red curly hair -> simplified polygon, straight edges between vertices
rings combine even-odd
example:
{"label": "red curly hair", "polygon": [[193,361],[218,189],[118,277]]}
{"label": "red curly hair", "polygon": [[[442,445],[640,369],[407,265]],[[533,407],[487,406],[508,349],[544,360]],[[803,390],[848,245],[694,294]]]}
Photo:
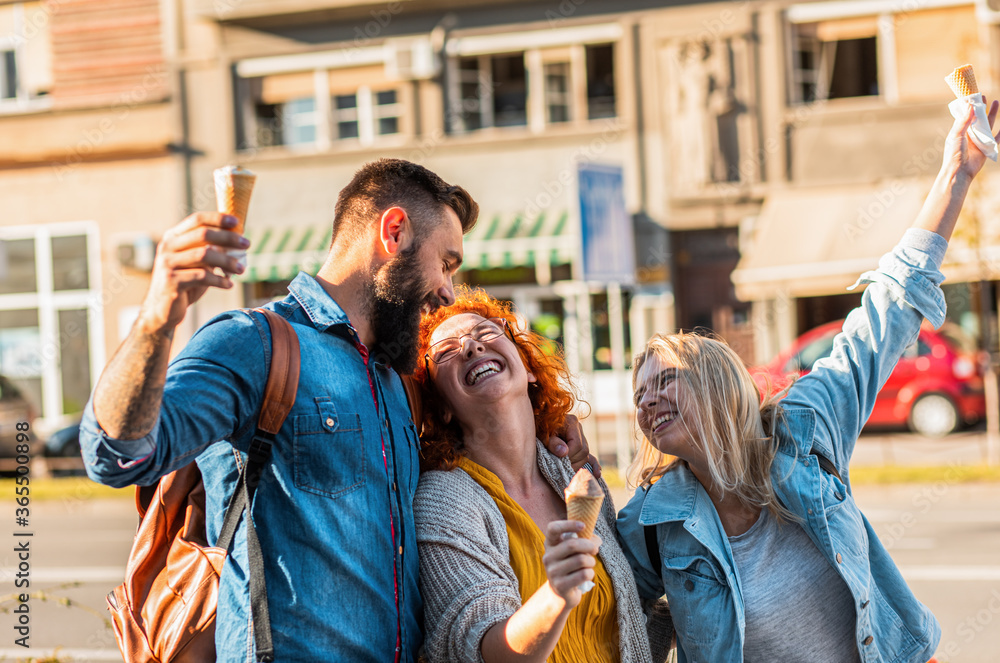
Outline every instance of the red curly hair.
{"label": "red curly hair", "polygon": [[[551,341],[531,330],[521,330],[519,321],[510,303],[498,300],[482,290],[457,286],[455,305],[438,309],[421,319],[418,343],[418,356],[423,357],[428,349],[432,332],[446,320],[456,315],[470,313],[486,318],[498,318],[506,321],[515,339],[518,352],[527,371],[534,375],[536,382],[529,385],[528,393],[534,414],[536,438],[546,440],[564,429],[566,418],[573,408],[576,401],[570,376],[562,354],[546,352],[552,345]],[[412,377],[419,388],[422,402],[421,470],[449,470],[455,468],[464,448],[463,432],[459,423],[454,417],[447,424],[443,417],[442,399],[429,375],[424,361],[419,361]]]}

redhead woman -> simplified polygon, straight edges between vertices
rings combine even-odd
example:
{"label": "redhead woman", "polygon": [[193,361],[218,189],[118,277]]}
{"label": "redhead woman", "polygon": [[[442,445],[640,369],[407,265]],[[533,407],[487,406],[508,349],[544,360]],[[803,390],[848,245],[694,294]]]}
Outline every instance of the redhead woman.
{"label": "redhead woman", "polygon": [[[420,583],[425,603],[426,647],[430,662],[552,661],[558,663],[633,663],[653,660],[632,572],[614,536],[615,511],[606,487],[603,510],[592,539],[574,537],[582,523],[567,520],[563,492],[574,474],[568,460],[551,455],[539,441],[547,439],[561,428],[574,403],[564,362],[538,334],[521,330],[511,308],[480,291],[458,291],[456,304],[427,316],[422,322],[420,346],[426,360],[414,376],[423,393],[422,452],[425,466],[414,502],[420,560]],[[671,634],[668,615],[654,611],[655,632],[662,636],[655,660],[664,661]],[[580,586],[589,580],[595,587],[584,594]]]}
{"label": "redhead woman", "polygon": [[[807,661],[815,663],[892,662],[926,663],[934,654],[941,630],[932,613],[917,600],[852,497],[849,462],[860,431],[871,412],[877,394],[906,348],[915,342],[923,318],[940,327],[946,314],[940,267],[968,188],[986,159],[965,135],[974,116],[956,121],[944,144],[944,163],[915,222],[875,271],[862,275],[858,283],[868,283],[861,305],[849,315],[829,357],[818,361],[810,373],[793,384],[781,402],[769,401],[762,407],[757,387],[738,356],[722,342],[689,334],[655,336],[636,359],[633,379],[639,426],[647,441],[635,467],[642,487],[622,512],[617,523],[642,596],[666,595],[675,621],[680,663]],[[988,116],[991,126],[998,110],[995,101]]]}

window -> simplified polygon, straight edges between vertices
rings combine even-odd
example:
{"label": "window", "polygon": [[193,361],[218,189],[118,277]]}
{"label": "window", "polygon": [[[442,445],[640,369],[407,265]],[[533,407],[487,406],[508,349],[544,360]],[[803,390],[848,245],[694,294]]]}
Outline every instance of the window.
{"label": "window", "polygon": [[527,124],[527,75],[525,67],[523,54],[512,56],[505,56],[493,57],[491,63],[492,70],[493,114],[495,125],[499,127],[516,126],[522,126]]}
{"label": "window", "polygon": [[14,50],[4,50],[2,53],[2,69],[0,69],[0,98],[7,99],[15,99],[18,93],[17,74],[16,59]]}
{"label": "window", "polygon": [[527,124],[527,75],[523,52],[515,55],[497,55],[460,58],[457,65],[458,89],[459,96],[455,116],[455,128],[461,131],[469,131],[491,127],[523,126]]}
{"label": "window", "polygon": [[613,48],[611,44],[586,47],[587,93],[588,118],[592,120],[616,117],[616,102],[614,68]]}
{"label": "window", "polygon": [[80,223],[0,228],[0,373],[10,380],[41,413],[49,425],[56,425],[64,416],[82,412],[92,388],[93,369],[104,364],[103,312],[97,248],[97,229],[95,225]]}
{"label": "window", "polygon": [[551,63],[544,66],[545,77],[546,113],[547,122],[551,124],[567,122],[571,120],[570,109],[571,105],[570,84],[570,63]]}
{"label": "window", "polygon": [[877,27],[873,19],[850,19],[817,23],[793,25],[793,47],[791,55],[792,73],[792,102],[807,103],[819,100],[836,99],[879,95]]}
{"label": "window", "polygon": [[0,110],[22,110],[26,105],[33,108],[41,104],[47,104],[47,100],[41,100],[48,94],[52,84],[53,71],[51,61],[51,36],[49,26],[49,9],[41,2],[19,2],[0,6]]}
{"label": "window", "polygon": [[240,149],[250,149],[255,147],[288,146],[322,148],[339,144],[371,145],[381,137],[404,133],[404,105],[401,91],[396,88],[372,89],[362,81],[373,73],[369,71],[349,73],[321,70],[238,79],[244,107]]}
{"label": "window", "polygon": [[398,101],[398,94],[396,90],[383,90],[375,93],[374,98],[375,134],[380,135],[391,135],[400,133],[400,116],[403,109]]}
{"label": "window", "polygon": [[[617,117],[614,57],[614,43],[539,48],[513,54],[496,54],[459,57],[451,61],[452,101],[448,127],[451,132],[469,132],[495,127],[531,126],[532,131],[542,130],[545,126]],[[541,81],[540,85],[528,85],[531,80]]]}
{"label": "window", "polygon": [[335,130],[334,137],[339,140],[357,139],[360,135],[357,94],[353,94],[335,95],[333,107]]}
{"label": "window", "polygon": [[284,103],[281,108],[281,119],[283,143],[287,145],[297,145],[310,144],[316,142],[318,119],[314,98],[301,98]]}

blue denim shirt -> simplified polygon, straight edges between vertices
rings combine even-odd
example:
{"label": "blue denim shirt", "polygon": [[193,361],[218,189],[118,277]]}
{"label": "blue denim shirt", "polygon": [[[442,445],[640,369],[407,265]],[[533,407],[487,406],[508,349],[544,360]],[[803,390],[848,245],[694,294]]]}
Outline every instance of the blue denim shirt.
{"label": "blue denim shirt", "polygon": [[[368,360],[344,312],[315,279],[300,273],[289,287],[290,296],[269,306],[291,322],[301,345],[301,371],[296,401],[277,439],[254,500],[252,512],[263,552],[276,661],[394,661],[398,627],[404,661],[414,661],[422,640],[422,603],[417,584],[418,562],[412,502],[418,478],[419,443],[399,376],[389,367]],[[81,425],[81,445],[88,472],[92,479],[111,485],[149,484],[196,458],[206,486],[209,542],[215,541],[238,476],[234,447],[244,456],[255,429],[270,360],[270,331],[262,314],[233,311],[216,317],[199,330],[170,365],[159,421],[147,437],[128,443],[109,438],[97,423],[90,403]],[[248,628],[249,598],[245,528],[242,520],[221,577],[216,636],[219,662],[252,661],[253,640]]]}
{"label": "blue denim shirt", "polygon": [[[929,610],[916,599],[852,496],[848,466],[859,432],[872,411],[876,395],[906,348],[915,341],[924,316],[937,327],[944,322],[944,298],[939,286],[943,279],[939,269],[947,244],[938,234],[910,229],[893,252],[883,257],[877,271],[864,274],[858,282],[870,283],[859,307],[848,316],[831,356],[817,362],[812,371],[796,382],[782,403],[786,414],[778,429],[780,447],[771,469],[772,481],[781,503],[800,518],[802,527],[845,582],[854,599],[857,614],[856,641],[862,662],[925,662],[932,657],[940,637],[940,626]],[[640,594],[650,599],[666,593],[677,631],[679,662],[717,663],[743,661],[745,618],[740,579],[725,532],[709,495],[685,465],[669,471],[647,491],[638,491],[619,516],[618,532],[636,577]],[[643,527],[654,524],[663,566],[655,571],[647,555]],[[819,467],[820,455],[833,463],[841,479]]]}

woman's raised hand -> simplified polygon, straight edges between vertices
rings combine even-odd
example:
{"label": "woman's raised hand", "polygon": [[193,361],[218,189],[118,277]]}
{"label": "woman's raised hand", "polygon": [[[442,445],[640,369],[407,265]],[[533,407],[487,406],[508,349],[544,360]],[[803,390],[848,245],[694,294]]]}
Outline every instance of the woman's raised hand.
{"label": "woman's raised hand", "polygon": [[581,531],[583,523],[573,520],[558,520],[549,523],[546,533],[546,551],[543,558],[549,585],[554,593],[563,598],[570,609],[579,604],[582,599],[582,593],[579,588],[581,584],[594,579],[595,556],[603,540],[595,534],[589,539],[566,535],[576,535]]}
{"label": "woman's raised hand", "polygon": [[[956,174],[970,181],[974,178],[983,167],[987,158],[969,138],[968,131],[975,121],[975,114],[972,105],[967,105],[967,113],[964,118],[956,119],[946,139],[944,147],[944,168],[949,169]],[[991,128],[993,128],[999,105],[995,99],[989,106],[988,119]],[[982,96],[983,102],[986,103],[986,97]]]}

